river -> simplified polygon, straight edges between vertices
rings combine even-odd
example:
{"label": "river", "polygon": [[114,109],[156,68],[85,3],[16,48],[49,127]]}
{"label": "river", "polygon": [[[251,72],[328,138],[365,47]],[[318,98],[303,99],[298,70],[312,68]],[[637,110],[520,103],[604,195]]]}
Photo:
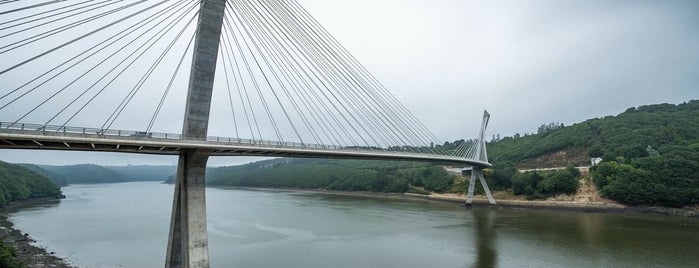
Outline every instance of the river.
{"label": "river", "polygon": [[[535,210],[465,208],[454,205],[410,200],[395,200],[280,191],[247,190],[209,187],[207,191],[209,246],[212,267],[523,267],[695,267],[699,258],[699,219],[642,214],[614,214]],[[16,228],[28,233],[42,246],[80,267],[162,267],[165,257],[173,186],[152,182],[74,185],[63,188],[65,199],[22,209],[9,215]]]}

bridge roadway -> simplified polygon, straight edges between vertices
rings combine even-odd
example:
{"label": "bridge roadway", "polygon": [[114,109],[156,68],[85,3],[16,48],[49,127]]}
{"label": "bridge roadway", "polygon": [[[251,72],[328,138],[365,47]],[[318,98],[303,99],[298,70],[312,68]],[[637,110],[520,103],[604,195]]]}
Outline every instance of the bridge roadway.
{"label": "bridge roadway", "polygon": [[475,159],[445,155],[390,151],[379,149],[373,149],[344,147],[329,145],[307,144],[298,143],[209,136],[206,140],[183,138],[180,134],[130,131],[124,130],[103,130],[95,128],[47,126],[37,124],[15,123],[0,122],[0,148],[7,149],[71,150],[80,151],[92,151],[174,155],[178,155],[181,149],[206,149],[212,151],[211,156],[256,156],[279,157],[332,158],[389,160],[427,161],[431,162],[440,161],[482,167],[491,167],[490,163]]}

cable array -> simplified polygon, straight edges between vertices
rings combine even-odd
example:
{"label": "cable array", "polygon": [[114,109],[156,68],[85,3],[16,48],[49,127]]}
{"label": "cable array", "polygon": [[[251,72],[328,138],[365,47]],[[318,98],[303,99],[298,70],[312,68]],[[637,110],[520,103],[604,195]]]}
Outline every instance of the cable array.
{"label": "cable array", "polygon": [[440,143],[428,129],[421,123],[331,35],[297,1],[252,1],[230,0],[227,6],[224,20],[221,51],[230,91],[240,93],[235,102],[231,101],[233,119],[238,127],[250,130],[253,137],[265,138],[261,130],[267,130],[278,140],[290,140],[323,144],[337,144],[347,147],[355,147],[437,153],[439,149],[431,145]]}
{"label": "cable array", "polygon": [[[186,94],[188,76],[199,4],[196,0],[162,1],[119,1],[47,1],[23,5],[10,1],[0,1],[0,5],[13,6],[0,13],[0,56],[11,60],[0,64],[0,79],[7,82],[0,89],[0,118],[15,123],[40,120],[46,125],[86,124],[106,130],[125,127],[148,131],[174,127],[171,119],[183,109],[182,96]],[[465,141],[449,149],[403,105],[306,10],[295,0],[228,0],[222,28],[212,104],[225,105],[227,112],[212,113],[211,117],[227,126],[228,136],[262,142],[266,140],[307,144],[322,144],[366,150],[386,150],[414,153],[440,154],[477,158],[479,143],[476,139]]]}
{"label": "cable array", "polygon": [[[108,129],[117,121],[148,80],[153,81],[152,75],[158,68],[160,77],[169,72],[173,77],[180,70],[179,66],[174,70],[162,63],[166,56],[182,58],[189,48],[179,44],[191,39],[198,8],[198,1],[144,1],[85,1],[62,6],[45,4],[29,6],[28,8],[53,7],[36,12],[19,13],[15,16],[5,15],[0,23],[0,54],[14,60],[0,67],[0,77],[7,82],[0,91],[0,112],[4,114],[15,114],[14,123],[30,118],[47,118],[44,125],[52,124],[69,125],[77,118],[89,118],[91,126],[102,120],[101,128]],[[163,92],[161,102],[167,97],[170,87],[163,85],[150,88],[150,95],[157,91]],[[139,106],[138,110],[155,109],[153,119],[159,112],[162,105]],[[33,70],[23,81],[22,71]],[[150,121],[146,129],[150,129],[154,123]],[[181,38],[186,31],[188,36]],[[144,70],[143,66],[151,66]]]}

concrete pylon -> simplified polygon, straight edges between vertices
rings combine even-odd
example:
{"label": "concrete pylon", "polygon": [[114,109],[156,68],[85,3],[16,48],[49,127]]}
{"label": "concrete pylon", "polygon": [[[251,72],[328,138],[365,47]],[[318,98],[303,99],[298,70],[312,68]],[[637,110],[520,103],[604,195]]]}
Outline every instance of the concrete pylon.
{"label": "concrete pylon", "polygon": [[[488,199],[490,204],[494,204],[496,203],[487,184],[483,175],[483,168],[474,166],[472,169],[467,195],[466,204],[468,205],[472,204],[473,196],[475,188],[476,180],[480,180],[481,184]],[[481,128],[479,134],[478,143],[476,147],[476,158],[487,163],[488,159],[486,150],[485,133],[486,129],[489,121],[490,115],[487,111],[484,111]]]}
{"label": "concrete pylon", "polygon": [[[168,244],[165,268],[208,268],[209,264],[205,192],[205,176],[206,164],[211,151],[200,149],[183,149],[179,156],[178,166]],[[201,0],[189,84],[182,135],[186,139],[206,139],[207,134],[211,100],[222,25],[226,0]]]}
{"label": "concrete pylon", "polygon": [[186,150],[181,153],[179,158],[172,213],[165,267],[184,267],[209,268],[209,263],[205,195],[205,176],[206,164],[210,152],[203,150]]}

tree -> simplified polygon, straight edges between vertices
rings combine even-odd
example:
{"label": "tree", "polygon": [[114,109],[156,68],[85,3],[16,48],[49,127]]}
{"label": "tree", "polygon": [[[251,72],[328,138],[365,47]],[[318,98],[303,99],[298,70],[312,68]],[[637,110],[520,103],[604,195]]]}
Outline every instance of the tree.
{"label": "tree", "polygon": [[542,134],[559,129],[563,128],[565,127],[563,123],[552,122],[548,124],[542,124],[538,129],[537,134]]}

